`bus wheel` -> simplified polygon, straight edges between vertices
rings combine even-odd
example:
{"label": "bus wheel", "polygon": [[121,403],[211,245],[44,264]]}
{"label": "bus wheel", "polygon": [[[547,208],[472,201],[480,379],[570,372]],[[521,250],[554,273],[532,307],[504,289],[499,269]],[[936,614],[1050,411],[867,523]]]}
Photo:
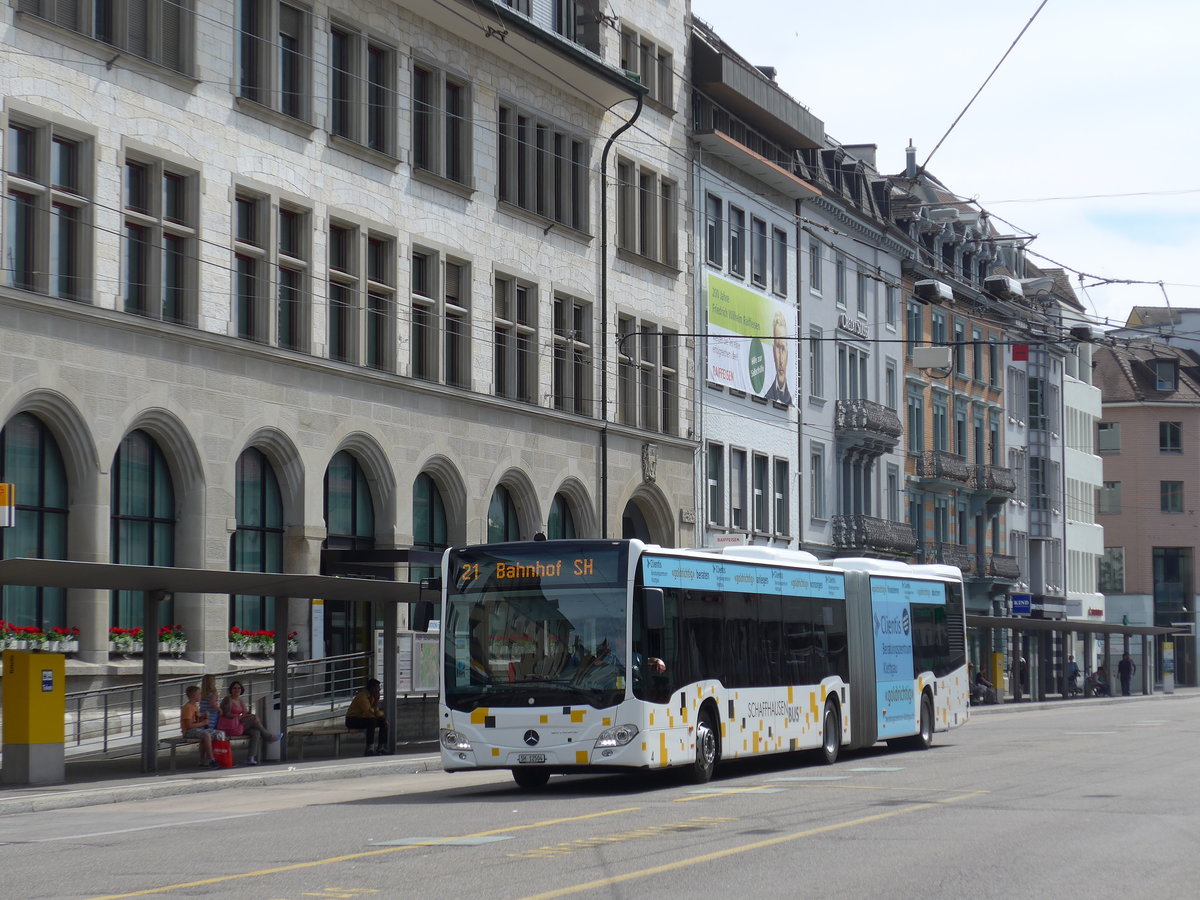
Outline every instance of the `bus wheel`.
{"label": "bus wheel", "polygon": [[932,701],[928,694],[924,694],[921,701],[920,728],[919,732],[911,738],[910,746],[914,749],[928,749],[933,745],[934,723],[934,715]]}
{"label": "bus wheel", "polygon": [[525,789],[536,789],[546,786],[550,775],[548,769],[537,767],[535,768],[517,768],[512,770],[513,777],[517,785]]}
{"label": "bus wheel", "polygon": [[700,712],[695,735],[695,759],[690,771],[690,780],[697,784],[707,783],[712,777],[719,754],[719,740],[711,711],[706,708]]}
{"label": "bus wheel", "polygon": [[841,724],[834,704],[827,703],[824,710],[822,732],[822,756],[825,764],[832,764],[836,762],[840,751],[840,740]]}

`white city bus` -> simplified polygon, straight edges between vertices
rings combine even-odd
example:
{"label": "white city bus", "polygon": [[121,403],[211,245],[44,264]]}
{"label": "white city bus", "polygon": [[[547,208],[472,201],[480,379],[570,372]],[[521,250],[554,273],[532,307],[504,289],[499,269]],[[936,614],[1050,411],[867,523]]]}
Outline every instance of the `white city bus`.
{"label": "white city bus", "polygon": [[449,549],[443,560],[442,652],[439,741],[445,770],[509,769],[522,787],[542,787],[552,773],[689,767],[691,778],[703,784],[720,761],[814,748],[831,764],[842,749],[869,746],[881,740],[925,749],[935,733],[963,724],[969,718],[963,581],[957,568],[862,559],[821,562],[810,553],[743,546],[716,552],[666,549],[632,540],[560,540],[481,545]]}

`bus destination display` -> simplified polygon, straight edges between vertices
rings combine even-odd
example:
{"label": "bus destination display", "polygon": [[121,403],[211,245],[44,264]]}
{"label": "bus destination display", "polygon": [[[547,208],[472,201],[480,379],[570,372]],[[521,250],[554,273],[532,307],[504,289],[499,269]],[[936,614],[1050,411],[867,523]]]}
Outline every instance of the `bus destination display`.
{"label": "bus destination display", "polygon": [[542,588],[617,584],[620,578],[621,556],[617,551],[591,549],[585,553],[538,554],[499,556],[489,552],[473,553],[466,551],[454,554],[451,559],[451,570],[453,582],[458,593],[470,593],[483,591],[535,587]]}

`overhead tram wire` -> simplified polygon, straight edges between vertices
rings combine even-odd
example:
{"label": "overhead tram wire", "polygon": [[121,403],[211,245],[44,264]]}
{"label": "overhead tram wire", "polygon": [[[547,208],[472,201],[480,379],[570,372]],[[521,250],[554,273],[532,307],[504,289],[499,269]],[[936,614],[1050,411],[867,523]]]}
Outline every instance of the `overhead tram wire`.
{"label": "overhead tram wire", "polygon": [[922,171],[926,170],[930,161],[979,96],[1038,16],[1049,0],[1042,0],[1033,14],[968,102],[926,158],[925,162],[921,166]]}

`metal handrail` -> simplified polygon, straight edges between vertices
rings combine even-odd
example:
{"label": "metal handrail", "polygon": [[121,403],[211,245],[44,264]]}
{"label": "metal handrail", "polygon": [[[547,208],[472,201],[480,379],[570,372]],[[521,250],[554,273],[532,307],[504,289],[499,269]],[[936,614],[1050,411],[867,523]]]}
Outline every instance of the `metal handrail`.
{"label": "metal handrail", "polygon": [[[360,688],[370,669],[371,653],[361,652],[325,658],[288,661],[288,720],[336,717],[343,711],[353,693]],[[66,693],[69,733],[67,737],[67,747],[82,748],[86,742],[91,749],[107,752],[116,744],[137,740],[144,682],[129,685]],[[245,695],[249,698],[271,693],[274,688],[274,665],[237,669],[216,674],[221,683],[239,679],[246,687]],[[196,674],[163,679],[158,682],[158,696],[162,702],[174,694],[172,702],[159,706],[159,723],[169,722],[185,701],[185,688],[199,680]]]}

